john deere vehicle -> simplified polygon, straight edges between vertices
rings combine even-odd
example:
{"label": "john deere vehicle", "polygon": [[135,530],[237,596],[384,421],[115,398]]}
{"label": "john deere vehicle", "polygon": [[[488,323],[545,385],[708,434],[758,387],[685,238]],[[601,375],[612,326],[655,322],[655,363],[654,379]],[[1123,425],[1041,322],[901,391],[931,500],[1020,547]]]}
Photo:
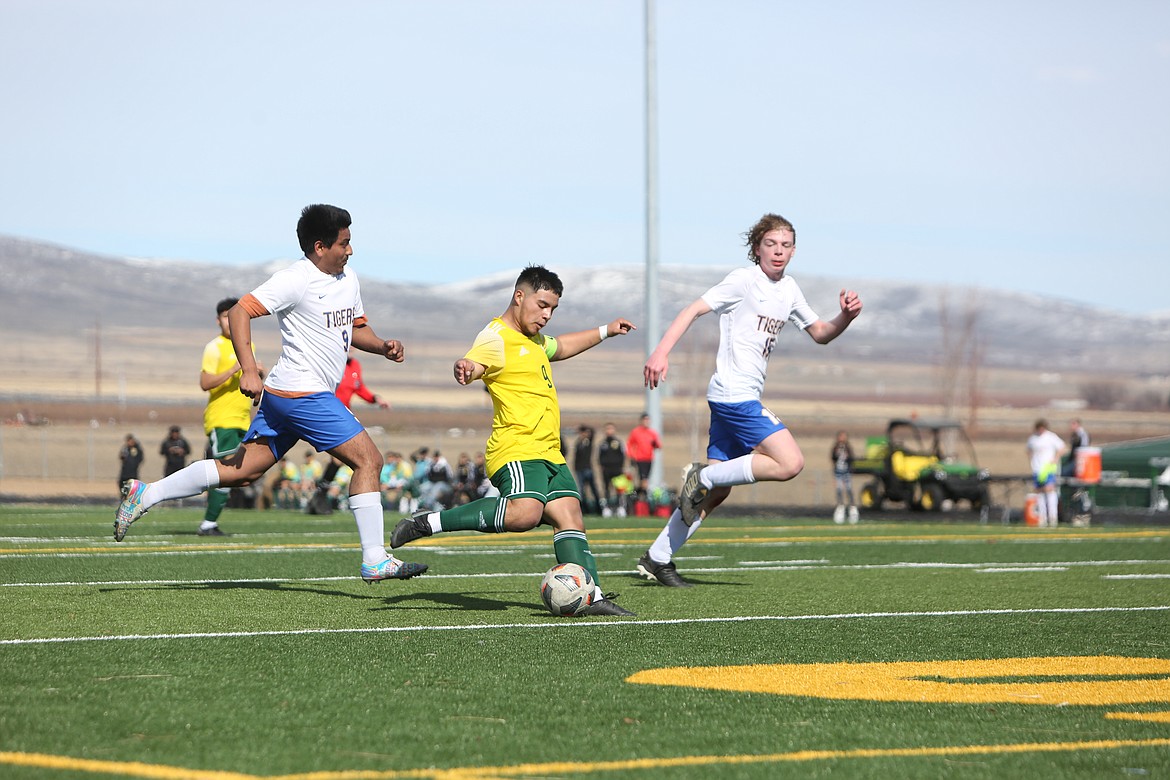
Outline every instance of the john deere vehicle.
{"label": "john deere vehicle", "polygon": [[880,509],[884,502],[900,502],[911,508],[934,512],[941,510],[946,502],[968,501],[972,510],[980,510],[988,501],[988,471],[978,467],[973,447],[961,424],[953,420],[894,419],[890,420],[885,437],[870,437],[867,441],[865,457],[854,461],[853,473],[873,477],[860,489],[859,502],[863,508]]}

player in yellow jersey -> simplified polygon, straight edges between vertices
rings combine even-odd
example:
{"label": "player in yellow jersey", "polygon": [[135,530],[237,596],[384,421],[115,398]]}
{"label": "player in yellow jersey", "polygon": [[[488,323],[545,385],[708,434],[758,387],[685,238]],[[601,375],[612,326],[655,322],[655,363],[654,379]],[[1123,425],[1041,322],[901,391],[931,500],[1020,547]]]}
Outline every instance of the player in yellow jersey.
{"label": "player in yellow jersey", "polygon": [[[216,306],[217,320],[221,333],[205,346],[202,357],[200,380],[200,388],[210,394],[204,414],[204,431],[208,438],[206,457],[212,459],[223,459],[235,452],[242,442],[251,422],[252,401],[238,391],[241,371],[230,336],[227,313],[239,301],[236,297],[222,299]],[[197,533],[203,536],[225,536],[218,524],[218,519],[229,498],[230,488],[218,487],[209,491],[204,518]]]}
{"label": "player in yellow jersey", "polygon": [[[596,565],[588,546],[577,485],[561,451],[560,411],[550,363],[570,358],[597,345],[610,336],[623,335],[635,326],[621,317],[597,328],[553,337],[541,334],[559,303],[564,288],[558,276],[542,266],[529,266],[518,276],[508,309],[480,332],[470,350],[454,364],[454,377],[463,386],[482,378],[493,400],[493,427],[485,449],[488,476],[500,494],[441,511],[424,510],[399,522],[391,536],[392,549],[438,532],[474,530],[486,533],[525,532],[545,523],[554,528],[553,545],[557,561],[577,563],[587,569],[598,583]],[[603,594],[598,584],[594,603],[582,614],[630,616],[634,615]]]}

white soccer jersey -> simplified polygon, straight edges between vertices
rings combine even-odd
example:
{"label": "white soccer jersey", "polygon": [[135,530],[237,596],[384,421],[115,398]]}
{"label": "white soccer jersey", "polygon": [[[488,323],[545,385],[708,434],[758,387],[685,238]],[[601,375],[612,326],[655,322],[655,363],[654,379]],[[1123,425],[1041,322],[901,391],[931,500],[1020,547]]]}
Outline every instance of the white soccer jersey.
{"label": "white soccer jersey", "polygon": [[775,282],[768,278],[757,265],[733,270],[718,284],[702,295],[702,299],[720,316],[720,338],[715,371],[709,383],[707,397],[711,402],[734,403],[760,399],[766,379],[767,363],[781,329],[790,320],[803,331],[819,319],[807,303],[796,281],[787,275]]}
{"label": "white soccer jersey", "polygon": [[281,356],[265,380],[265,386],[274,390],[293,393],[333,392],[342,378],[355,324],[365,320],[357,276],[349,267],[336,276],[321,272],[307,257],[275,274],[250,294],[268,311],[277,316],[282,340]]}
{"label": "white soccer jersey", "polygon": [[1034,473],[1038,473],[1045,467],[1058,462],[1059,453],[1065,448],[1065,444],[1059,436],[1050,430],[1046,430],[1041,434],[1032,434],[1027,441],[1027,448],[1031,456],[1031,468]]}

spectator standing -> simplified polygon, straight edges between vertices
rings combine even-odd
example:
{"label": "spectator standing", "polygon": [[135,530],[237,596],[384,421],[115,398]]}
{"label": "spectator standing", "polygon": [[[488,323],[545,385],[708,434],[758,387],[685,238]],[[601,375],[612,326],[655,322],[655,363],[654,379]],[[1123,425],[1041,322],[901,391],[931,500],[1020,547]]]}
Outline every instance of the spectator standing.
{"label": "spectator standing", "polygon": [[1061,471],[1061,476],[1072,477],[1076,475],[1076,456],[1079,449],[1089,446],[1090,442],[1088,431],[1083,427],[1080,419],[1075,418],[1070,421],[1069,447],[1067,459]]}
{"label": "spectator standing", "polygon": [[624,516],[624,503],[619,504],[616,497],[614,479],[623,474],[626,463],[626,453],[625,446],[621,439],[617,436],[616,427],[613,423],[606,423],[604,427],[605,438],[598,444],[598,462],[604,494],[604,505],[602,511],[603,516],[609,517],[620,507]]}
{"label": "spectator standing", "polygon": [[120,469],[118,484],[119,492],[124,483],[130,479],[138,479],[139,471],[144,458],[144,452],[141,444],[133,434],[127,434],[119,451]]}
{"label": "spectator standing", "polygon": [[583,424],[578,427],[578,435],[574,445],[574,470],[581,497],[582,508],[585,514],[596,514],[600,512],[601,500],[593,470],[594,439],[595,430],[591,427]]}
{"label": "spectator standing", "polygon": [[854,456],[846,431],[839,431],[835,442],[830,453],[834,476],[836,503],[833,517],[835,524],[843,524],[847,517],[850,524],[856,524],[859,520],[859,513],[855,503],[851,479]]}
{"label": "spectator standing", "polygon": [[438,511],[450,505],[453,492],[454,470],[447,459],[436,449],[426,472],[426,480],[421,484],[419,500],[421,508]]}
{"label": "spectator standing", "polygon": [[647,500],[647,494],[649,483],[649,478],[656,450],[661,449],[661,441],[658,433],[652,428],[649,414],[644,413],[640,419],[639,425],[634,428],[627,437],[626,446],[627,454],[636,474],[637,496],[638,500]]}
{"label": "spectator standing", "polygon": [[343,375],[335,391],[337,396],[347,408],[351,408],[351,401],[355,395],[365,401],[382,409],[388,409],[390,404],[380,396],[372,391],[363,381],[361,363],[352,355],[352,351],[347,357]]}
{"label": "spectator standing", "polygon": [[[251,422],[252,403],[250,399],[239,391],[241,371],[230,336],[227,313],[239,300],[229,296],[216,304],[216,319],[220,333],[203,348],[199,387],[209,394],[203,421],[207,441],[205,457],[209,459],[227,458],[238,449]],[[198,533],[204,536],[224,536],[217,521],[229,499],[230,488],[218,487],[208,492],[206,508]],[[256,363],[263,376],[263,365]]]}
{"label": "spectator standing", "polygon": [[167,436],[163,441],[160,447],[160,453],[164,459],[164,477],[169,476],[185,467],[187,458],[191,451],[190,445],[182,435],[180,425],[171,425]]}
{"label": "spectator standing", "polygon": [[1057,490],[1060,458],[1067,449],[1065,442],[1056,434],[1049,429],[1044,418],[1036,421],[1032,435],[1027,439],[1027,447],[1034,484],[1040,494],[1037,503],[1037,511],[1040,527],[1055,527],[1058,523],[1059,494]]}

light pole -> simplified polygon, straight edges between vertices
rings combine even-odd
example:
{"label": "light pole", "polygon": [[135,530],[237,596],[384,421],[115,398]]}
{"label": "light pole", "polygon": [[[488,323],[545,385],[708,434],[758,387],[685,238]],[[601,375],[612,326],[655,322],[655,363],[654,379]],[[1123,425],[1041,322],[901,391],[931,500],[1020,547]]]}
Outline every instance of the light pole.
{"label": "light pole", "polygon": [[[647,358],[658,343],[660,336],[658,289],[658,216],[657,189],[657,106],[655,19],[655,0],[644,0],[645,18],[645,142],[646,168],[646,249],[644,303],[645,320],[644,329],[646,344],[645,354]],[[660,398],[663,390],[645,389],[645,411],[649,415],[652,427],[663,436],[662,414]],[[661,455],[654,458],[650,476],[651,488],[663,485]]]}

